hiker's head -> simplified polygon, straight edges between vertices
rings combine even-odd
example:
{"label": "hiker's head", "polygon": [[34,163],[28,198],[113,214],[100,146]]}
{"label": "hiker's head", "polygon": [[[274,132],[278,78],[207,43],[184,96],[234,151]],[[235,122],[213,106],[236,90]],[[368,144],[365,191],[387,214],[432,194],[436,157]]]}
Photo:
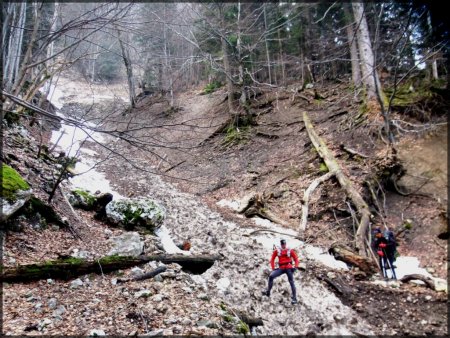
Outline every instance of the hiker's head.
{"label": "hiker's head", "polygon": [[282,248],[285,248],[286,246],[286,240],[282,239],[281,239],[280,243]]}
{"label": "hiker's head", "polygon": [[378,227],[373,230],[373,235],[375,238],[379,238],[382,237],[382,232],[380,228]]}

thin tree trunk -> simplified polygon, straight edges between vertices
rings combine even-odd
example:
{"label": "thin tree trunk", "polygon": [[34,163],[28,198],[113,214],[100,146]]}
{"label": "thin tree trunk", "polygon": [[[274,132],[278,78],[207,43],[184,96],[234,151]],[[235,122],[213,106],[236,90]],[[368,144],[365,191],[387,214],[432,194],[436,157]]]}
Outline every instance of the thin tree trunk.
{"label": "thin tree trunk", "polygon": [[228,106],[229,112],[231,115],[234,111],[234,106],[233,102],[234,90],[232,81],[231,76],[232,76],[230,67],[227,42],[224,37],[221,37],[221,41],[223,56],[224,64],[224,68],[226,79],[228,94]]}
{"label": "thin tree trunk", "polygon": [[280,29],[277,30],[278,34],[279,50],[279,55],[281,67],[282,80],[281,85],[285,85],[286,83],[285,69],[283,57],[283,51],[281,38],[280,33]]}
{"label": "thin tree trunk", "polygon": [[[270,55],[269,51],[268,38],[266,34],[265,39],[266,55],[267,63],[267,67],[269,80],[269,84],[272,84],[271,74],[270,61]],[[264,23],[265,31],[267,31],[267,24],[266,9],[266,5],[264,2],[263,6],[264,18]]]}
{"label": "thin tree trunk", "polygon": [[133,80],[133,75],[131,62],[128,51],[125,47],[122,40],[121,36],[120,29],[115,29],[117,30],[119,43],[122,53],[122,57],[126,68],[128,85],[129,89],[129,96],[131,108],[135,108],[136,104],[136,99]]}

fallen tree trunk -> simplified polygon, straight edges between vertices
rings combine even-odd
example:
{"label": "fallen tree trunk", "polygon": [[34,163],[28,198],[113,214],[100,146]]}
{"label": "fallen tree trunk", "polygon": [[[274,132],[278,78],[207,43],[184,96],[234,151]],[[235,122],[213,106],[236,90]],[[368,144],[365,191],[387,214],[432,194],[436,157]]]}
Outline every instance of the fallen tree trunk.
{"label": "fallen tree trunk", "polygon": [[410,275],[406,275],[400,279],[401,282],[406,283],[412,280],[419,280],[425,283],[425,285],[429,288],[433,290],[436,290],[435,284],[433,280],[431,278],[418,274],[408,274]]}
{"label": "fallen tree trunk", "polygon": [[362,271],[369,274],[373,274],[377,272],[377,267],[375,263],[366,257],[361,256],[356,253],[352,251],[347,247],[343,245],[335,243],[330,247],[329,252],[331,254],[338,260],[340,260],[346,263],[358,267]]}
{"label": "fallen tree trunk", "polygon": [[368,254],[365,249],[370,250],[370,248],[366,248],[365,241],[369,227],[370,215],[369,208],[367,204],[359,193],[354,187],[352,183],[349,179],[343,172],[332,153],[331,153],[322,139],[317,134],[306,112],[304,112],[303,115],[304,122],[309,136],[316,150],[327,166],[330,172],[334,173],[342,188],[346,191],[347,195],[355,206],[360,216],[360,218],[357,231],[355,235],[355,245],[358,253],[366,258]]}
{"label": "fallen tree trunk", "polygon": [[314,180],[306,190],[304,194],[302,209],[302,217],[300,225],[300,232],[303,233],[306,229],[307,219],[308,215],[309,201],[310,196],[312,193],[317,187],[317,186],[333,176],[334,176],[335,172],[328,172],[328,173]]}
{"label": "fallen tree trunk", "polygon": [[150,272],[131,278],[119,279],[118,278],[117,283],[123,283],[131,281],[139,281],[149,279],[154,277],[161,273],[166,271],[167,269],[167,267],[165,266],[161,266]]}
{"label": "fallen tree trunk", "polygon": [[3,268],[0,277],[0,281],[5,282],[23,282],[50,278],[68,280],[80,275],[92,273],[104,273],[139,265],[144,264],[150,261],[158,261],[164,263],[179,263],[182,267],[192,271],[205,271],[213,265],[216,260],[220,260],[221,256],[198,255],[200,256],[174,255],[154,255],[150,256],[140,256],[136,257],[122,256],[108,256],[92,261],[88,261],[83,259],[71,258],[60,260],[48,261],[36,264],[23,265],[12,268]]}

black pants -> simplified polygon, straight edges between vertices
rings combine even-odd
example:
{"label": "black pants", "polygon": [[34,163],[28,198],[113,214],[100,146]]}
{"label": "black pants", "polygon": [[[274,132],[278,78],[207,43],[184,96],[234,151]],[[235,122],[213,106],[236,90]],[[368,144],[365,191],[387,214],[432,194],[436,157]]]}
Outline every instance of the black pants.
{"label": "black pants", "polygon": [[293,276],[295,271],[293,268],[289,269],[281,269],[279,268],[272,271],[269,277],[268,288],[268,290],[269,294],[273,286],[273,283],[274,279],[282,275],[283,274],[287,274],[289,283],[290,283],[292,294],[292,299],[296,299],[296,289],[294,280]]}
{"label": "black pants", "polygon": [[[383,250],[384,254],[384,256],[382,257],[380,257],[380,266],[383,266],[384,264],[384,269],[391,269],[392,276],[395,280],[396,278],[395,269],[393,268],[395,259],[395,251],[387,250]],[[386,278],[387,276],[387,275],[386,271],[383,271],[383,274]]]}

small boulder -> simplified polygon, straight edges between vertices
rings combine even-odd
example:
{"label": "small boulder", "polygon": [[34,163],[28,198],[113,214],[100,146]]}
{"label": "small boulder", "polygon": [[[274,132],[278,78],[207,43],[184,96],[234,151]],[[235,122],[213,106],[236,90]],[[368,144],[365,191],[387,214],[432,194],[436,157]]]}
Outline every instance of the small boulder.
{"label": "small boulder", "polygon": [[28,184],[15,169],[3,163],[2,166],[2,189],[0,189],[0,207],[2,211],[0,214],[0,222],[7,220],[29,200],[33,191]]}
{"label": "small boulder", "polygon": [[78,279],[72,281],[70,285],[70,288],[73,289],[77,288],[81,286],[83,286],[83,284],[82,280],[78,278]]}
{"label": "small boulder", "polygon": [[132,230],[134,227],[139,226],[146,228],[153,231],[161,225],[165,217],[165,209],[152,200],[147,198],[141,198],[139,199],[123,199],[111,202],[107,204],[105,209],[106,213],[106,219],[114,225],[122,226],[127,230]]}
{"label": "small boulder", "polygon": [[102,336],[106,336],[106,334],[104,330],[96,329],[94,329],[90,331],[89,336],[91,337]]}
{"label": "small boulder", "polygon": [[113,247],[107,255],[131,256],[135,257],[140,255],[143,251],[144,245],[143,241],[141,241],[139,233],[135,232],[127,232],[115,237],[110,239],[113,243]]}

